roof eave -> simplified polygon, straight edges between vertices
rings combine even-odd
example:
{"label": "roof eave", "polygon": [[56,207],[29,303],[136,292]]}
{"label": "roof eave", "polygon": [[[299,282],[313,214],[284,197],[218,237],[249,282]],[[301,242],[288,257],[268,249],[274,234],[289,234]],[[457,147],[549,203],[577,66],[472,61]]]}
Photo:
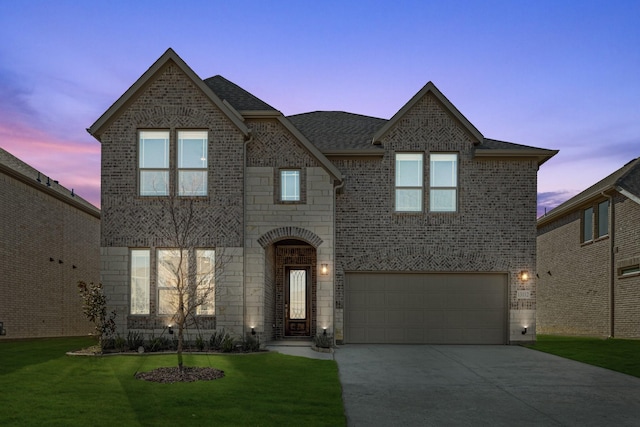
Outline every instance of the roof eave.
{"label": "roof eave", "polygon": [[204,82],[176,53],[173,49],[169,48],[121,97],[104,112],[101,116],[87,131],[100,142],[100,136],[104,128],[114,117],[153,77],[156,73],[170,61],[174,62],[193,82],[231,121],[246,137],[250,134],[249,130],[239,117],[223,103],[220,99]]}
{"label": "roof eave", "polygon": [[384,150],[378,149],[347,149],[343,150],[322,150],[323,154],[328,157],[383,157],[385,152]]}
{"label": "roof eave", "polygon": [[535,149],[531,150],[499,149],[476,149],[474,155],[475,157],[490,158],[535,158],[538,162],[538,166],[540,166],[557,154],[560,150],[551,150]]}
{"label": "roof eave", "polygon": [[613,190],[619,191],[614,185],[610,185],[593,191],[578,198],[563,206],[561,206],[552,210],[548,213],[537,220],[537,227],[540,227],[571,212],[580,207],[587,205],[594,200],[602,197],[604,194],[609,193]]}

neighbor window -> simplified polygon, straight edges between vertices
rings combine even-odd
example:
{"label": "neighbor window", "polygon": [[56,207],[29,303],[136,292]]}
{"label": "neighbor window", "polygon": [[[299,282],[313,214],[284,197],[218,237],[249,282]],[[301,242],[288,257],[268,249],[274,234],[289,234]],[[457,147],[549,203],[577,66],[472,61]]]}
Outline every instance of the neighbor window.
{"label": "neighbor window", "polygon": [[131,251],[131,279],[130,284],[131,288],[130,313],[135,315],[144,314],[149,314],[150,298],[150,251],[147,249],[135,249]]}
{"label": "neighbor window", "polygon": [[176,313],[178,306],[178,296],[181,291],[186,298],[186,292],[188,281],[188,275],[187,250],[181,251],[177,249],[163,249],[157,251],[157,279],[158,301],[158,314],[163,315],[170,315]]}
{"label": "neighbor window", "polygon": [[583,211],[583,242],[587,242],[593,240],[593,218],[594,210],[591,206]]}
{"label": "neighbor window", "polygon": [[395,157],[395,210],[399,212],[421,212],[423,204],[422,202],[423,186],[423,153],[397,153]]}
{"label": "neighbor window", "polygon": [[300,170],[280,170],[280,201],[300,201]]}
{"label": "neighbor window", "polygon": [[196,250],[196,266],[197,264],[196,278],[197,296],[198,298],[197,315],[215,315],[215,250]]}
{"label": "neighbor window", "polygon": [[178,131],[178,194],[181,196],[203,196],[207,195],[207,167],[208,161],[207,157],[208,137],[207,131]]}
{"label": "neighbor window", "polygon": [[429,197],[430,211],[435,212],[455,212],[457,209],[457,164],[458,158],[457,154],[431,154],[430,159],[430,193]]}
{"label": "neighbor window", "polygon": [[633,265],[635,266],[630,266],[622,268],[619,269],[619,275],[622,276],[628,276],[640,274],[640,265]]}
{"label": "neighbor window", "polygon": [[608,235],[609,217],[608,213],[609,211],[609,202],[608,200],[598,204],[598,209],[597,234],[596,234],[598,238]]}
{"label": "neighbor window", "polygon": [[165,196],[169,194],[169,131],[139,131],[139,191],[141,196]]}

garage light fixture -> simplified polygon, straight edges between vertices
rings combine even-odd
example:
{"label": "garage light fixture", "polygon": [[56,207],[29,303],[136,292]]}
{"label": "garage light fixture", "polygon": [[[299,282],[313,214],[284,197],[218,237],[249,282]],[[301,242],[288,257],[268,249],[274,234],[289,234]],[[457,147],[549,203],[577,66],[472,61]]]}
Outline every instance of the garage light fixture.
{"label": "garage light fixture", "polygon": [[520,272],[520,279],[523,281],[528,281],[529,277],[529,272],[524,270]]}
{"label": "garage light fixture", "polygon": [[169,334],[173,334],[174,332],[172,328],[172,325],[169,325],[168,328],[168,332]]}
{"label": "garage light fixture", "polygon": [[523,336],[524,335],[527,333],[527,327],[525,326],[521,332]]}
{"label": "garage light fixture", "polygon": [[321,270],[320,268],[321,275],[327,275],[328,273],[328,264],[321,264]]}

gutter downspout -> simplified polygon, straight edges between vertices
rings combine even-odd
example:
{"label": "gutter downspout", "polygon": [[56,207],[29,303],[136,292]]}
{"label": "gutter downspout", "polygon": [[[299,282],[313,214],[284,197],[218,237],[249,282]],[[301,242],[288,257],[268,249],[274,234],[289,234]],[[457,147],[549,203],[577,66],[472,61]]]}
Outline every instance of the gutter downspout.
{"label": "gutter downspout", "polygon": [[615,288],[614,290],[615,282],[615,231],[614,227],[615,221],[615,209],[612,195],[606,195],[604,191],[600,194],[608,199],[610,208],[609,229],[609,304],[610,308],[609,331],[609,337],[612,338],[615,336]]}
{"label": "gutter downspout", "polygon": [[247,145],[254,141],[253,133],[249,133],[249,138],[243,143],[243,218],[242,237],[243,259],[243,296],[242,298],[243,302],[242,306],[243,330],[243,339],[246,339],[246,328],[247,324],[246,317],[246,299],[247,277],[247,265],[246,242],[247,214],[247,186],[248,188],[247,179]]}
{"label": "gutter downspout", "polygon": [[[338,185],[334,185],[333,215],[333,283],[332,317],[333,333],[333,345],[336,346],[336,303],[335,305],[336,297],[336,277],[337,265],[336,258],[337,260],[336,251],[336,223],[337,225],[336,216],[337,192],[344,187],[345,183],[344,178]],[[344,335],[343,340],[344,342]]]}

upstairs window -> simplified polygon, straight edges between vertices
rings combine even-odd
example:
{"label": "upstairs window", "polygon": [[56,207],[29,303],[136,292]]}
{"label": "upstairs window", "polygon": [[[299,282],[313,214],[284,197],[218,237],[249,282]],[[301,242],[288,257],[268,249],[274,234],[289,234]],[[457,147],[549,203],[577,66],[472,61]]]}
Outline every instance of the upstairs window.
{"label": "upstairs window", "polygon": [[280,170],[280,201],[301,201],[300,190],[300,170]]}
{"label": "upstairs window", "polygon": [[587,242],[593,240],[593,221],[594,211],[593,207],[589,207],[583,211],[583,242]]}
{"label": "upstairs window", "polygon": [[181,196],[207,196],[207,169],[208,161],[207,157],[208,135],[206,131],[178,131],[178,194]]}
{"label": "upstairs window", "polygon": [[141,196],[165,196],[169,194],[169,131],[139,131],[139,190]]}
{"label": "upstairs window", "polygon": [[398,212],[421,212],[423,204],[422,200],[423,188],[423,177],[424,173],[423,166],[423,153],[397,153],[395,157],[395,210]]}
{"label": "upstairs window", "polygon": [[588,242],[608,236],[609,232],[609,201],[605,200],[589,207],[582,211],[582,243]]}
{"label": "upstairs window", "polygon": [[435,212],[455,212],[457,209],[457,166],[458,158],[457,154],[431,154],[430,159],[430,211]]}
{"label": "upstairs window", "polygon": [[606,236],[609,234],[609,201],[607,200],[598,204],[598,209],[597,236],[598,238]]}

